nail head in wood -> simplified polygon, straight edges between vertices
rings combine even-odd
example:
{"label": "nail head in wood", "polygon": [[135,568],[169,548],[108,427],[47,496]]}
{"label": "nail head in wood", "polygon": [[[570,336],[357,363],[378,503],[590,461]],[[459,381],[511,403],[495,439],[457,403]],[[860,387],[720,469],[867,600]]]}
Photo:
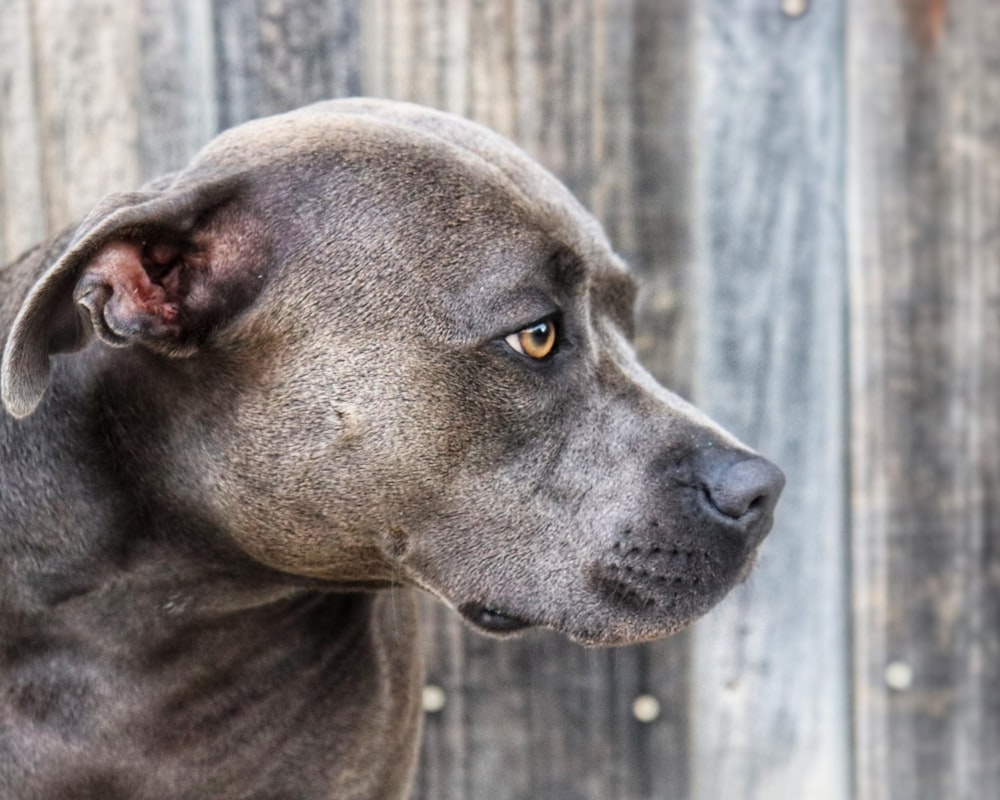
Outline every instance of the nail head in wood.
{"label": "nail head in wood", "polygon": [[805,14],[809,7],[808,0],[781,0],[781,5],[782,11],[786,16],[794,18],[800,17]]}
{"label": "nail head in wood", "polygon": [[661,708],[660,703],[654,696],[647,694],[642,694],[635,698],[632,705],[632,712],[634,717],[639,721],[645,723],[651,723],[658,719],[661,713]]}
{"label": "nail head in wood", "polygon": [[900,661],[893,661],[888,664],[885,669],[885,680],[888,687],[896,691],[905,691],[911,688],[913,684],[914,676],[912,667],[907,663]]}
{"label": "nail head in wood", "polygon": [[443,710],[447,702],[447,697],[445,691],[439,686],[432,684],[428,684],[423,687],[422,698],[423,708],[426,713],[438,713]]}

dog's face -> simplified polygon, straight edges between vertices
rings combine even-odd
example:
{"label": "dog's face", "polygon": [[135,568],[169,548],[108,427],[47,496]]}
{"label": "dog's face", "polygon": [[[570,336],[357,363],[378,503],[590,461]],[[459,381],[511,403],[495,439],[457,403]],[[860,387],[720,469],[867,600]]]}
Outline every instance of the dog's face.
{"label": "dog's face", "polygon": [[[622,643],[671,634],[707,610],[746,574],[769,524],[782,480],[777,469],[755,457],[696,410],[658,384],[637,362],[630,342],[635,286],[592,218],[549,175],[498,139],[460,122],[429,115],[410,118],[403,130],[361,125],[365,144],[352,156],[335,147],[328,167],[298,176],[311,200],[293,211],[295,251],[275,257],[287,266],[266,291],[274,294],[266,329],[282,328],[306,359],[281,356],[254,416],[263,415],[275,396],[312,398],[293,446],[281,431],[273,445],[305,458],[282,492],[324,520],[312,533],[308,568],[321,575],[327,551],[322,526],[350,526],[349,540],[372,543],[391,570],[388,579],[414,583],[438,595],[481,629],[499,633],[533,625],[552,627],[586,643]],[[303,569],[301,552],[282,566]]]}
{"label": "dog's face", "polygon": [[655,381],[637,362],[630,342],[635,287],[597,225],[558,182],[501,138],[455,118],[409,107],[355,101],[250,126],[223,136],[194,163],[190,175],[234,171],[241,157],[249,160],[238,195],[180,248],[198,260],[253,264],[258,284],[242,313],[178,352],[198,376],[217,368],[239,376],[203,402],[226,406],[208,428],[190,420],[176,428],[178,442],[198,429],[199,447],[176,455],[178,472],[203,475],[188,487],[251,555],[283,571],[354,584],[413,584],[436,594],[480,629],[499,634],[533,626],[551,627],[587,644],[619,644],[670,635],[707,610],[747,574],[781,491],[782,474]]}

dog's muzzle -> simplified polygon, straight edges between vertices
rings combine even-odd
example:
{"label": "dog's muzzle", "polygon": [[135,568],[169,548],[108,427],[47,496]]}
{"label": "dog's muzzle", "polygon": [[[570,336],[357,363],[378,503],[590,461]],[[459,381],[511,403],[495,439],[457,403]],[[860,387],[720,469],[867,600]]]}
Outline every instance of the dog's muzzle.
{"label": "dog's muzzle", "polygon": [[494,599],[469,601],[457,606],[462,616],[477,629],[496,636],[510,635],[537,625],[557,628],[586,644],[618,644],[666,635],[698,618],[748,575],[760,544],[772,527],[773,513],[785,483],[784,475],[773,463],[746,451],[717,446],[652,464],[651,483],[659,486],[654,499],[631,519],[620,520],[584,568],[586,587],[599,606],[580,605],[581,616],[574,620],[574,609],[560,617],[528,615],[522,598],[496,591]]}
{"label": "dog's muzzle", "polygon": [[672,507],[620,529],[607,551],[589,567],[590,585],[612,606],[643,617],[669,616],[696,617],[713,605],[734,585],[745,579],[753,564],[758,547],[772,527],[774,510],[786,481],[780,469],[767,460],[747,452],[722,448],[708,449],[689,457],[667,477]]}

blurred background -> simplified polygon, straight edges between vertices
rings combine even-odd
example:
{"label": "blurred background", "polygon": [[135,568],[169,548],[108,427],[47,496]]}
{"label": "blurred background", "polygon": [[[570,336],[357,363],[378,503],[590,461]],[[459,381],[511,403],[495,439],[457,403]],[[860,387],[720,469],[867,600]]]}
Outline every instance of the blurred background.
{"label": "blurred background", "polygon": [[568,184],[601,221],[644,285],[637,346],[654,373],[783,467],[789,482],[754,578],[693,629],[664,642],[617,650],[586,650],[545,632],[502,644],[469,632],[449,611],[426,603],[428,678],[425,740],[414,798],[425,800],[923,800],[1000,798],[1000,4],[987,0],[45,0],[0,0],[0,254],[5,260],[87,212],[100,196],[177,168],[220,129],[319,99],[364,94],[417,101],[474,118],[511,137]]}

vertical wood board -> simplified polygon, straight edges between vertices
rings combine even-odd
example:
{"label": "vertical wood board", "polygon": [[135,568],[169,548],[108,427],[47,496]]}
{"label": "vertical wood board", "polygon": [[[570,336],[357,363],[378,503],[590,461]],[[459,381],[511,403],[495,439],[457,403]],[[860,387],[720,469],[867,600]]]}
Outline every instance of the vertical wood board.
{"label": "vertical wood board", "polygon": [[851,258],[853,552],[856,647],[855,668],[858,796],[860,800],[952,798],[966,800],[1000,796],[1000,554],[996,546],[1000,525],[1000,155],[1000,6],[976,1],[899,4],[880,0],[851,8],[849,33]]}
{"label": "vertical wood board", "polygon": [[360,0],[305,0],[291,4],[280,0],[259,0],[255,4],[234,0],[215,0],[213,4],[215,33],[216,83],[220,127],[226,128],[257,117],[283,112],[309,103],[340,96],[356,95],[361,92]]}
{"label": "vertical wood board", "polygon": [[32,30],[31,3],[27,0],[0,0],[0,95],[0,263],[7,263],[43,238],[48,228],[45,198],[46,192],[42,168],[40,122],[36,103],[37,81]]}
{"label": "vertical wood board", "polygon": [[215,89],[214,29],[211,4],[196,0],[142,0],[142,12],[140,20],[140,75],[142,88],[137,97],[139,163],[143,181],[182,168],[198,150],[219,131],[219,111]]}
{"label": "vertical wood board", "polygon": [[42,172],[46,190],[46,219],[51,231],[81,218],[105,193],[134,189],[140,180],[136,143],[138,135],[137,97],[139,90],[139,12],[137,4],[95,0],[66,3],[55,0],[38,0],[31,4],[36,89],[34,99],[38,112]]}
{"label": "vertical wood board", "polygon": [[842,800],[850,795],[850,734],[847,675],[844,401],[842,388],[845,370],[843,206],[843,4],[815,3],[804,17],[786,17],[778,3],[710,0],[701,4],[700,109],[702,263],[697,273],[698,347],[696,401],[725,426],[783,467],[788,478],[773,530],[750,582],[697,624],[694,635],[693,712],[695,798]]}

